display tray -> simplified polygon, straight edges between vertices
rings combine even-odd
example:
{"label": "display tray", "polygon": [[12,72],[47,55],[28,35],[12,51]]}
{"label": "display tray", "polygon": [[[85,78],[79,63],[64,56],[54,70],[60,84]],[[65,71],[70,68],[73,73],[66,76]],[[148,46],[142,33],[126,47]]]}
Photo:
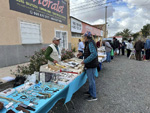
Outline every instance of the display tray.
{"label": "display tray", "polygon": [[97,57],[105,58],[107,56],[99,56]]}

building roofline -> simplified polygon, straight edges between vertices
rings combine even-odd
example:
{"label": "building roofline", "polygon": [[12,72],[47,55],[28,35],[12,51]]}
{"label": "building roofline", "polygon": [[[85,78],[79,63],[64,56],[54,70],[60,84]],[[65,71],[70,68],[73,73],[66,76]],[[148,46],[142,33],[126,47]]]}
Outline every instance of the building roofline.
{"label": "building roofline", "polygon": [[[81,20],[75,17],[71,16],[69,17],[77,20],[81,22],[91,26],[98,29],[98,28],[92,25]],[[100,29],[99,28],[99,30],[100,30]]]}
{"label": "building roofline", "polygon": [[96,24],[94,25],[92,26],[99,26],[104,25],[106,24]]}

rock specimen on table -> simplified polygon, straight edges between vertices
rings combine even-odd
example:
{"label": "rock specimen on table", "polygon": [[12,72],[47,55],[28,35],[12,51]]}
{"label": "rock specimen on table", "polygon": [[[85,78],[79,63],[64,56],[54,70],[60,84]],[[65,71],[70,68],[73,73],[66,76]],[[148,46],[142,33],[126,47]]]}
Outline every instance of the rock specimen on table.
{"label": "rock specimen on table", "polygon": [[0,110],[3,109],[4,106],[2,102],[0,102]]}

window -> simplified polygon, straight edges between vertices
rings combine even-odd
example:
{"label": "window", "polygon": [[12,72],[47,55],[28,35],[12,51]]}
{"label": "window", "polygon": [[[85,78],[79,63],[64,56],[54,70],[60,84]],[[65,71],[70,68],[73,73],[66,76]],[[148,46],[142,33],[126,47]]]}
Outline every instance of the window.
{"label": "window", "polygon": [[76,37],[81,38],[81,34],[77,33],[72,33],[72,37]]}
{"label": "window", "polygon": [[59,38],[61,38],[60,43],[60,48],[63,49],[63,48],[66,49],[68,48],[68,43],[67,36],[67,32],[65,31],[55,31],[55,36]]}
{"label": "window", "polygon": [[27,22],[20,22],[21,35],[22,43],[23,44],[35,44],[42,43],[41,34],[40,24],[31,23]]}

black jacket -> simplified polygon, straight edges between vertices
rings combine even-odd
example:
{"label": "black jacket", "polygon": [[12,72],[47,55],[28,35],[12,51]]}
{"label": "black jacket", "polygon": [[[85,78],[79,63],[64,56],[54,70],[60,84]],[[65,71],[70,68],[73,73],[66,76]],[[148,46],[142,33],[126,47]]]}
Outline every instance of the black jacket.
{"label": "black jacket", "polygon": [[[84,56],[85,60],[89,55],[90,57],[91,52],[90,54],[89,43],[92,42],[96,49],[97,50],[96,44],[95,44],[94,40],[90,39],[92,40],[89,40],[89,41],[85,43]],[[97,67],[99,63],[98,62],[98,55],[95,59],[90,62],[86,64],[85,65],[86,68],[96,68]]]}
{"label": "black jacket", "polygon": [[139,40],[139,41],[136,42],[134,47],[136,51],[141,51],[144,47],[144,43],[143,42]]}

